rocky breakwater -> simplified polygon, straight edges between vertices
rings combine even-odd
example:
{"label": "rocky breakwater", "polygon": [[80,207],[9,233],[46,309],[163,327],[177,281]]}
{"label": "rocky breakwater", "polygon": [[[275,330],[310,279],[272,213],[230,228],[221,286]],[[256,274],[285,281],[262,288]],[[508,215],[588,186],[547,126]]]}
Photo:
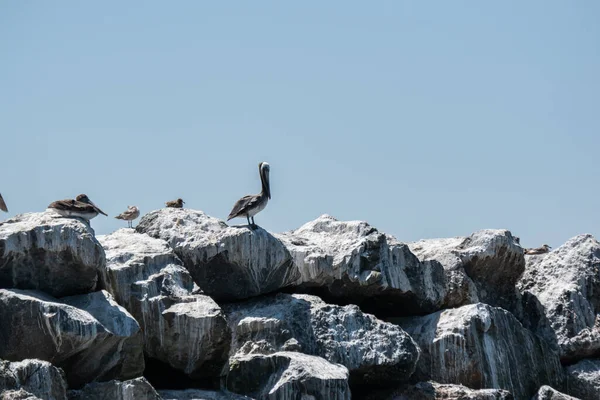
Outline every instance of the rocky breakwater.
{"label": "rocky breakwater", "polygon": [[600,398],[600,363],[597,350],[598,244],[591,235],[578,236],[548,255],[527,256],[508,230],[484,230],[465,237],[403,243],[362,221],[339,221],[326,214],[293,231],[277,234],[244,226],[231,226],[198,210],[162,209],[145,215],[136,229],[122,229],[97,239],[88,224],[78,219],[58,218],[52,213],[24,214],[0,224],[0,360],[0,399],[316,399],[539,399]]}

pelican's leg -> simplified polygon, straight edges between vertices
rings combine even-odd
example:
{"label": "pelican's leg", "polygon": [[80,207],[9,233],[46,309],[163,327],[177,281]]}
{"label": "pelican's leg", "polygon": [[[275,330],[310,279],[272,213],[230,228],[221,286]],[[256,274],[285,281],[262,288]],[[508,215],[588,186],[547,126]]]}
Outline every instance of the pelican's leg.
{"label": "pelican's leg", "polygon": [[254,215],[252,218],[252,225],[253,229],[256,229],[257,228],[257,224],[256,226],[254,219]]}
{"label": "pelican's leg", "polygon": [[247,219],[249,227],[250,226],[252,226],[251,221],[250,223],[250,218],[247,214]]}

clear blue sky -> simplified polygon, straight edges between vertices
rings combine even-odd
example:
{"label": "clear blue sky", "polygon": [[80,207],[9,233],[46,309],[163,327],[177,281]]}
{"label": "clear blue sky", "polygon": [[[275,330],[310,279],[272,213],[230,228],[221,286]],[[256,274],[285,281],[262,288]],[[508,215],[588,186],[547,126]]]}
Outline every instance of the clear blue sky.
{"label": "clear blue sky", "polygon": [[273,199],[255,222],[274,233],[292,229],[326,212],[340,219],[362,219],[404,241],[464,235],[483,228],[509,228],[529,247],[546,243],[557,246],[578,233],[600,234],[600,1],[529,1],[293,2],[111,1],[92,2],[10,1],[0,2],[0,190],[9,205],[10,215],[44,210],[50,202],[85,193],[111,216],[91,220],[99,235],[127,225],[113,218],[130,204],[137,204],[144,213],[161,207],[166,200],[182,197],[190,207],[224,219],[238,197],[261,191],[257,165],[261,160],[270,162]]}

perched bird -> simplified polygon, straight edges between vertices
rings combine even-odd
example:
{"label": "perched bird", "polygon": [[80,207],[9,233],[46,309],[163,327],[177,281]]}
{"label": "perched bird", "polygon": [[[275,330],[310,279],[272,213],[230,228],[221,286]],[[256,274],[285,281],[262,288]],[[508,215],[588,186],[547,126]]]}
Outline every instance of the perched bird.
{"label": "perched bird", "polygon": [[139,209],[135,206],[128,206],[128,209],[114,218],[118,219],[125,220],[128,222],[128,227],[132,229],[133,220],[134,220],[139,217],[140,213]]}
{"label": "perched bird", "polygon": [[254,216],[265,208],[271,196],[269,179],[270,165],[266,162],[261,162],[259,165],[259,174],[261,179],[262,187],[260,194],[254,195],[247,195],[238,200],[235,204],[227,219],[227,221],[237,217],[247,217],[248,225],[254,230],[257,226],[254,221]]}
{"label": "perched bird", "polygon": [[168,201],[165,203],[166,207],[175,208],[183,208],[183,204],[185,204],[185,202],[180,198],[176,199],[178,200]]}
{"label": "perched bird", "polygon": [[540,247],[536,248],[533,248],[525,249],[524,254],[529,255],[534,255],[548,253],[551,248],[551,246],[545,244]]}
{"label": "perched bird", "polygon": [[4,200],[2,197],[1,193],[0,196],[0,210],[5,211],[3,212],[8,212],[8,209]]}
{"label": "perched bird", "polygon": [[47,207],[54,210],[59,214],[65,217],[78,217],[89,221],[100,213],[106,216],[108,215],[100,209],[84,194],[79,194],[75,200],[69,199],[55,201]]}

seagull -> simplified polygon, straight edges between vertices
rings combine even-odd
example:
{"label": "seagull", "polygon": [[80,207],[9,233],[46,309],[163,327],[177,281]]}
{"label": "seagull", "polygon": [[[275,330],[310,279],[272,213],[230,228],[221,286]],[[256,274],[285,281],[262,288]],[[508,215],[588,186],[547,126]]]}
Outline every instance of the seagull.
{"label": "seagull", "polygon": [[545,244],[540,247],[536,248],[533,248],[525,249],[524,254],[529,255],[536,255],[541,254],[548,253],[551,248],[552,247],[546,244]]}
{"label": "seagull", "polygon": [[128,222],[128,227],[132,229],[133,220],[134,220],[139,217],[140,213],[139,209],[135,206],[128,206],[128,209],[114,218],[118,219],[125,220]]}
{"label": "seagull", "polygon": [[166,207],[173,208],[183,208],[183,204],[185,204],[185,202],[180,198],[176,199],[178,200],[168,201],[165,203]]}
{"label": "seagull", "polygon": [[247,195],[238,200],[235,204],[227,219],[227,221],[237,217],[246,217],[249,225],[252,229],[256,229],[257,226],[254,221],[254,216],[265,208],[271,195],[269,179],[270,165],[266,162],[261,162],[259,165],[259,174],[261,179],[262,187],[260,194],[254,195]]}
{"label": "seagull", "polygon": [[52,209],[62,216],[67,217],[77,217],[82,218],[88,221],[95,217],[100,213],[106,216],[108,215],[100,209],[84,194],[79,194],[75,200],[69,199],[56,201],[50,204],[48,208]]}
{"label": "seagull", "polygon": [[8,212],[8,209],[4,200],[2,197],[1,193],[0,196],[0,210],[5,211],[3,212]]}

